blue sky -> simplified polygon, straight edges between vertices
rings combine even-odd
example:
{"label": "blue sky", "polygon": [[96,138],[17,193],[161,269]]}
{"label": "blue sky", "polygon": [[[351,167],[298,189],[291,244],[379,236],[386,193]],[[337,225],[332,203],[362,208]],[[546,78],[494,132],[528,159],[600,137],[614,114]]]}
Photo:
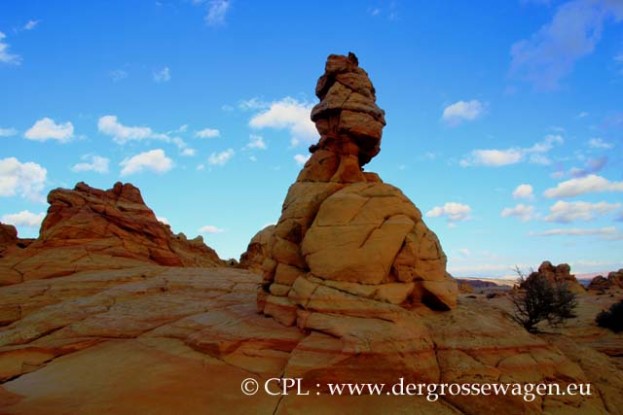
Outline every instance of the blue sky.
{"label": "blue sky", "polygon": [[139,186],[148,205],[177,232],[202,236],[223,258],[238,257],[256,231],[278,219],[283,198],[307,156],[307,147],[318,139],[308,111],[317,101],[313,92],[328,54],[354,51],[376,87],[378,103],[387,113],[381,153],[366,168],[399,188],[421,209],[429,226],[438,234],[449,260],[449,271],[458,276],[507,276],[515,265],[535,268],[543,259],[570,263],[577,274],[623,268],[623,2],[616,0],[401,1],[359,0],[298,2],[235,0],[88,1],[10,0],[0,3],[0,221],[17,224],[21,236],[35,236],[46,208],[45,195],[55,187],[72,187],[81,180],[94,187],[109,188],[118,180]]}

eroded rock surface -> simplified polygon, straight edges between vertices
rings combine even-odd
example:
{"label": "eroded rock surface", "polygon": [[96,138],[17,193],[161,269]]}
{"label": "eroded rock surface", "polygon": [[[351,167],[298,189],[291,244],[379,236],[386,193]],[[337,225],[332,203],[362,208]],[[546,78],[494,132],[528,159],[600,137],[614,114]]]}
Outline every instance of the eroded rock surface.
{"label": "eroded rock surface", "polygon": [[526,279],[534,278],[540,275],[546,278],[551,283],[565,283],[568,289],[575,293],[584,293],[586,290],[577,280],[574,275],[570,273],[571,268],[568,264],[562,263],[555,266],[549,261],[543,261],[537,271],[532,272]]}
{"label": "eroded rock surface", "polygon": [[189,241],[183,234],[174,235],[168,226],[158,221],[153,211],[145,205],[139,189],[130,184],[116,183],[113,188],[105,191],[90,187],[84,183],[78,183],[73,190],[57,189],[50,192],[48,199],[50,206],[41,227],[39,238],[25,248],[0,258],[0,285],[20,282],[25,280],[56,277],[86,270],[123,268],[148,263],[170,266],[217,266],[223,264],[216,253],[204,244],[201,237]]}
{"label": "eroded rock surface", "polygon": [[[501,310],[473,300],[462,301],[450,312],[435,312],[423,307],[410,310],[388,304],[383,315],[332,316],[308,311],[304,317],[318,330],[303,332],[256,313],[255,306],[256,288],[262,277],[244,270],[227,268],[179,268],[145,265],[121,270],[93,271],[0,287],[0,313],[4,320],[0,329],[0,412],[7,415],[28,414],[106,413],[114,415],[139,413],[162,414],[201,414],[218,410],[233,414],[255,413],[262,414],[315,413],[528,414],[623,414],[623,378],[613,359],[563,335],[531,335],[509,320]],[[562,387],[573,382],[592,383],[593,396],[548,396],[528,402],[517,396],[440,396],[437,401],[428,401],[425,396],[329,396],[327,382],[385,383],[389,387],[403,377],[406,383],[441,382],[477,383],[536,382],[556,383]],[[303,378],[303,389],[312,391],[308,396],[271,396],[261,390],[255,396],[246,396],[240,390],[243,379],[253,378],[261,382],[280,376]],[[607,330],[594,326],[590,329],[613,338]],[[608,296],[590,296],[605,302]]]}
{"label": "eroded rock surface", "polygon": [[[385,112],[377,106],[375,90],[365,71],[359,67],[357,58],[351,53],[347,56],[331,55],[327,60],[324,73],[317,82],[316,93],[321,100],[312,111],[311,116],[321,137],[318,143],[310,148],[312,155],[289,190],[284,202],[281,216],[275,227],[262,234],[263,240],[268,242],[262,246],[264,281],[258,296],[259,310],[286,325],[298,324],[302,329],[318,329],[323,323],[315,317],[308,318],[309,313],[355,317],[371,317],[400,313],[401,308],[424,306],[439,310],[447,310],[456,306],[457,284],[446,272],[446,257],[436,236],[423,222],[421,212],[398,188],[382,182],[378,175],[362,171],[362,166],[379,153]],[[259,243],[252,241],[247,256],[257,258]]]}
{"label": "eroded rock surface", "polygon": [[599,275],[592,279],[588,287],[589,290],[601,290],[599,291],[607,290],[613,288],[623,288],[623,269],[619,269],[618,271],[613,271],[608,274],[607,278]]}

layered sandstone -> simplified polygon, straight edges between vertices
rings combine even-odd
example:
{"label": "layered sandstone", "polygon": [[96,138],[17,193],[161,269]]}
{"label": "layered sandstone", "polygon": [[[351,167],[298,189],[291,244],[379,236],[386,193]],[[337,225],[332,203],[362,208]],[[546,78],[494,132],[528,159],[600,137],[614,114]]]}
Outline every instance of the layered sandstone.
{"label": "layered sandstone", "polygon": [[18,239],[17,235],[17,231],[15,227],[9,224],[0,223],[0,246],[14,245],[17,244]]}
{"label": "layered sandstone", "polygon": [[[584,293],[586,290],[577,280],[574,275],[570,273],[571,268],[568,264],[562,263],[555,266],[549,261],[543,261],[537,271],[532,272],[527,278],[527,280],[541,276],[545,277],[550,283],[561,283],[566,285],[568,289],[575,293]],[[521,287],[523,287],[522,283]]]}
{"label": "layered sandstone", "polygon": [[[363,318],[309,312],[307,318],[323,329],[304,332],[257,314],[255,307],[256,288],[262,277],[244,270],[228,268],[178,268],[144,265],[136,268],[82,272],[58,278],[28,281],[0,288],[0,411],[4,414],[46,414],[84,413],[120,415],[134,413],[166,414],[222,411],[233,414],[351,413],[494,414],[623,414],[623,374],[613,359],[563,334],[534,336],[509,320],[490,300],[464,299],[450,312],[434,312],[422,307],[411,310],[396,306],[395,313]],[[440,396],[434,402],[425,396],[347,396],[331,396],[326,388],[327,382],[385,383],[388,389],[403,377],[405,383],[544,383],[565,386],[570,383],[591,383],[591,396],[537,396],[529,402],[519,396]],[[301,377],[306,395],[270,396],[261,389],[253,396],[246,396],[240,390],[243,379],[254,378],[263,383],[273,377]],[[617,300],[608,296],[581,296],[596,302],[586,314],[580,307],[580,340],[586,329],[597,330],[599,336],[590,338],[595,346],[614,345],[618,337],[607,330],[591,327],[595,312]],[[494,300],[509,303],[507,298]]]}
{"label": "layered sandstone", "polygon": [[611,288],[623,288],[623,269],[619,269],[618,271],[613,271],[608,274],[607,278],[599,275],[592,279],[588,287],[589,290],[607,290]]}
{"label": "layered sandstone", "polygon": [[153,211],[145,205],[139,189],[130,184],[117,183],[107,191],[93,188],[83,183],[78,183],[73,190],[57,188],[48,194],[49,209],[41,227],[39,238],[24,249],[15,252],[0,259],[0,285],[32,279],[56,277],[86,270],[120,268],[148,263],[169,266],[217,266],[223,264],[216,253],[204,244],[201,237],[189,241],[183,234],[173,235],[169,226],[158,221]]}
{"label": "layered sandstone", "polygon": [[313,109],[311,115],[320,135],[319,143],[310,147],[312,155],[289,190],[284,202],[281,216],[275,227],[262,235],[265,241],[263,268],[264,280],[258,296],[258,308],[286,325],[298,324],[302,328],[317,328],[324,323],[309,313],[336,314],[353,317],[373,317],[398,313],[404,307],[426,306],[433,309],[448,310],[456,305],[457,284],[446,272],[446,257],[435,234],[423,223],[421,211],[396,187],[383,183],[377,174],[364,172],[362,167],[379,153],[385,112],[376,105],[375,90],[365,71],[358,66],[357,58],[352,53],[347,56],[330,55],[315,91],[320,101]]}

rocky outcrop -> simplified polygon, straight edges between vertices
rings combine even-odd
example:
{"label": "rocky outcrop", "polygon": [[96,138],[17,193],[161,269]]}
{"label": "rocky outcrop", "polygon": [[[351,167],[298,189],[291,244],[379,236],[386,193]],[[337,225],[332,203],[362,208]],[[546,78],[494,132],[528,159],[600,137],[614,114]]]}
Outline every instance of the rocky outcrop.
{"label": "rocky outcrop", "polygon": [[17,232],[16,228],[12,225],[0,223],[0,258],[6,256],[13,248],[17,246],[18,241]]}
{"label": "rocky outcrop", "polygon": [[[103,413],[115,415],[135,413],[158,414],[224,412],[270,414],[309,413],[536,414],[623,414],[623,378],[613,359],[563,335],[531,335],[512,322],[489,302],[467,301],[448,312],[432,312],[424,307],[408,310],[397,306],[396,313],[362,318],[309,312],[307,318],[324,329],[304,332],[257,314],[254,302],[260,276],[243,270],[228,268],[178,268],[144,265],[138,268],[84,272],[52,279],[34,280],[0,288],[0,411],[4,414],[28,414]],[[346,396],[330,396],[326,383],[385,383],[386,392],[403,377],[406,383],[544,383],[560,385],[562,390],[571,382],[591,383],[591,396],[536,396],[532,402],[512,395],[468,396],[441,394],[435,402],[425,396]],[[287,396],[271,396],[263,391],[264,382],[275,377],[302,377],[303,397],[291,390]],[[252,397],[241,393],[241,382],[249,377],[258,380],[261,389]],[[604,308],[616,300],[606,296],[582,296],[600,303],[595,307]],[[617,342],[616,335],[604,329],[594,341]],[[584,320],[589,327],[595,312],[591,309]]]}
{"label": "rocky outcrop", "polygon": [[17,235],[17,231],[15,227],[9,224],[0,223],[0,246],[13,245],[17,244],[18,239]]}
{"label": "rocky outcrop", "polygon": [[240,267],[257,273],[262,274],[262,265],[268,254],[268,246],[274,233],[275,225],[269,225],[255,234],[249,243],[245,252],[241,255],[239,263]]}
{"label": "rocky outcrop", "polygon": [[84,183],[78,183],[73,190],[57,189],[50,192],[48,199],[50,206],[41,227],[39,238],[26,248],[0,260],[0,285],[32,279],[56,277],[86,270],[120,268],[148,263],[170,266],[217,266],[223,264],[216,253],[204,244],[201,237],[189,241],[183,234],[174,235],[168,226],[158,221],[153,211],[145,205],[139,189],[130,184],[116,183],[113,188],[106,191],[90,187]]}
{"label": "rocky outcrop", "polygon": [[13,253],[30,245],[34,240],[30,238],[19,238],[16,228],[13,225],[0,223],[0,259],[6,256],[12,255]]}
{"label": "rocky outcrop", "polygon": [[271,232],[262,264],[264,279],[258,295],[258,307],[264,314],[272,316],[285,325],[297,324],[303,329],[317,328],[325,324],[323,315],[336,314],[355,318],[392,315],[404,308],[423,306],[439,310],[448,310],[456,305],[457,284],[446,272],[446,257],[435,234],[424,224],[420,210],[396,187],[383,183],[377,174],[363,172],[362,166],[379,153],[385,113],[376,104],[375,88],[353,54],[348,56],[330,55],[315,91],[321,101],[313,108],[311,116],[321,136],[318,143],[310,147],[312,154],[287,194],[279,221]]}
{"label": "rocky outcrop", "polygon": [[592,279],[588,287],[589,290],[596,290],[600,291],[607,290],[611,288],[623,288],[623,269],[619,269],[618,271],[614,271],[609,273],[607,278],[599,275]]}
{"label": "rocky outcrop", "polygon": [[[540,275],[545,277],[550,283],[565,283],[568,289],[575,293],[582,293],[586,292],[585,288],[578,282],[574,275],[570,273],[570,267],[567,263],[562,263],[555,266],[549,261],[543,261],[541,265],[539,266],[538,271],[533,272],[526,278],[529,280]],[[525,282],[520,285],[520,289],[524,287]]]}

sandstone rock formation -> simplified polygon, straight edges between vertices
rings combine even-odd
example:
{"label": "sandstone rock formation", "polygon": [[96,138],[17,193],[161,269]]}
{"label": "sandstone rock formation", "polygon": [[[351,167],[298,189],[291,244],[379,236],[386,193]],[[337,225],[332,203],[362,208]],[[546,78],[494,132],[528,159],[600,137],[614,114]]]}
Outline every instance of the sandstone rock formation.
{"label": "sandstone rock formation", "polygon": [[41,227],[39,238],[26,248],[0,259],[0,285],[33,279],[56,277],[84,270],[120,268],[139,265],[145,262],[169,266],[215,266],[223,264],[216,253],[204,244],[201,237],[189,241],[183,234],[174,235],[168,226],[158,221],[153,211],[145,205],[139,189],[130,184],[116,183],[113,188],[106,191],[92,188],[83,183],[78,183],[73,190],[57,189],[50,192],[48,199],[50,206]]}
{"label": "sandstone rock formation", "polygon": [[[309,318],[325,325],[323,330],[306,333],[257,314],[255,307],[256,288],[262,277],[243,270],[228,268],[175,268],[144,264],[137,268],[83,272],[51,279],[29,281],[0,288],[0,413],[39,415],[78,413],[105,414],[199,414],[209,412],[276,414],[412,413],[427,414],[623,414],[623,376],[614,359],[564,335],[531,335],[505,317],[505,313],[493,307],[490,301],[467,300],[448,312],[432,312],[423,307],[408,311],[398,306],[394,316],[359,318],[313,314]],[[441,396],[434,403],[423,396],[328,396],[326,382],[385,382],[387,389],[403,376],[406,382],[476,383],[537,382],[564,385],[575,382],[591,382],[592,396],[538,396],[530,403],[517,396]],[[271,396],[260,390],[255,396],[244,396],[240,390],[242,379],[255,378],[262,384],[266,379],[285,376],[304,378],[303,390],[311,395]],[[614,357],[623,350],[616,335],[591,324],[596,311],[616,301],[608,296],[582,296],[598,303],[589,310],[582,326],[577,328],[580,341],[585,338],[584,327],[592,325],[600,337],[591,337],[591,343],[609,345]]]}
{"label": "sandstone rock formation", "polygon": [[264,241],[269,237],[263,262],[264,280],[258,295],[258,307],[264,314],[272,316],[285,325],[297,324],[304,329],[325,325],[322,315],[337,314],[354,317],[374,317],[387,318],[405,307],[424,305],[434,309],[446,310],[456,306],[457,284],[446,272],[446,257],[435,234],[427,228],[417,207],[397,188],[382,182],[377,174],[363,172],[362,166],[379,153],[382,129],[385,124],[384,113],[376,104],[375,90],[365,71],[358,66],[358,60],[352,53],[348,56],[330,55],[315,91],[321,101],[312,110],[311,116],[321,136],[318,143],[310,147],[312,154],[287,194],[279,221],[274,228],[262,234]]}
{"label": "sandstone rock formation", "polygon": [[268,254],[268,246],[274,232],[275,225],[269,225],[255,234],[249,243],[245,252],[240,256],[239,267],[261,274],[262,272],[262,265]]}
{"label": "sandstone rock formation", "polygon": [[4,224],[0,223],[0,246],[12,245],[16,244],[18,240],[16,227],[8,224]]}
{"label": "sandstone rock formation", "polygon": [[623,289],[623,269],[619,269],[618,271],[614,271],[609,273],[607,278],[599,275],[592,279],[588,287],[589,290],[607,290],[614,287]]}
{"label": "sandstone rock formation", "polygon": [[[22,279],[0,289],[0,411],[4,414],[163,414],[182,413],[277,414],[409,413],[428,414],[598,414],[623,415],[623,376],[620,363],[610,356],[623,356],[620,338],[592,323],[596,312],[616,301],[608,296],[581,296],[594,302],[584,303],[570,335],[530,334],[508,317],[509,298],[463,297],[457,302],[456,283],[445,274],[445,257],[434,234],[422,223],[420,211],[396,188],[381,183],[376,175],[361,172],[361,165],[381,147],[363,127],[332,130],[347,132],[317,149],[288,194],[279,223],[256,234],[242,262],[252,269],[261,262],[265,278],[244,270],[222,267],[165,268],[178,258],[184,266],[201,257],[156,220],[134,187],[119,184],[106,193],[80,184],[74,191],[55,192],[40,238],[8,266],[0,260],[0,275],[17,268]],[[401,378],[407,383],[453,383],[470,384],[543,383],[560,385],[591,383],[592,395],[535,395],[533,401],[510,395],[469,396],[453,394],[430,397],[383,394],[330,396],[327,383],[383,383],[386,391]],[[264,381],[281,377],[301,378],[304,395],[273,396],[263,392]],[[333,73],[319,89],[328,95],[339,74],[359,73],[355,57],[330,57],[327,73]],[[240,383],[247,378],[257,379],[260,390],[253,396],[244,395]],[[326,114],[332,126],[341,125],[340,110],[334,109]],[[77,270],[60,277],[60,257]],[[32,279],[56,271],[58,278]],[[265,314],[275,319],[256,313],[256,301]],[[70,256],[80,246],[82,257]]]}
{"label": "sandstone rock formation", "polygon": [[5,224],[0,223],[0,258],[1,258],[8,254],[9,251],[16,246],[18,242],[17,231],[15,227],[11,225]]}
{"label": "sandstone rock formation", "polygon": [[534,278],[538,275],[542,275],[551,283],[565,283],[570,290],[575,293],[582,293],[586,292],[585,288],[579,283],[573,274],[570,274],[570,267],[567,263],[562,263],[555,266],[549,261],[544,261],[539,267],[537,271],[531,273],[526,279]]}

